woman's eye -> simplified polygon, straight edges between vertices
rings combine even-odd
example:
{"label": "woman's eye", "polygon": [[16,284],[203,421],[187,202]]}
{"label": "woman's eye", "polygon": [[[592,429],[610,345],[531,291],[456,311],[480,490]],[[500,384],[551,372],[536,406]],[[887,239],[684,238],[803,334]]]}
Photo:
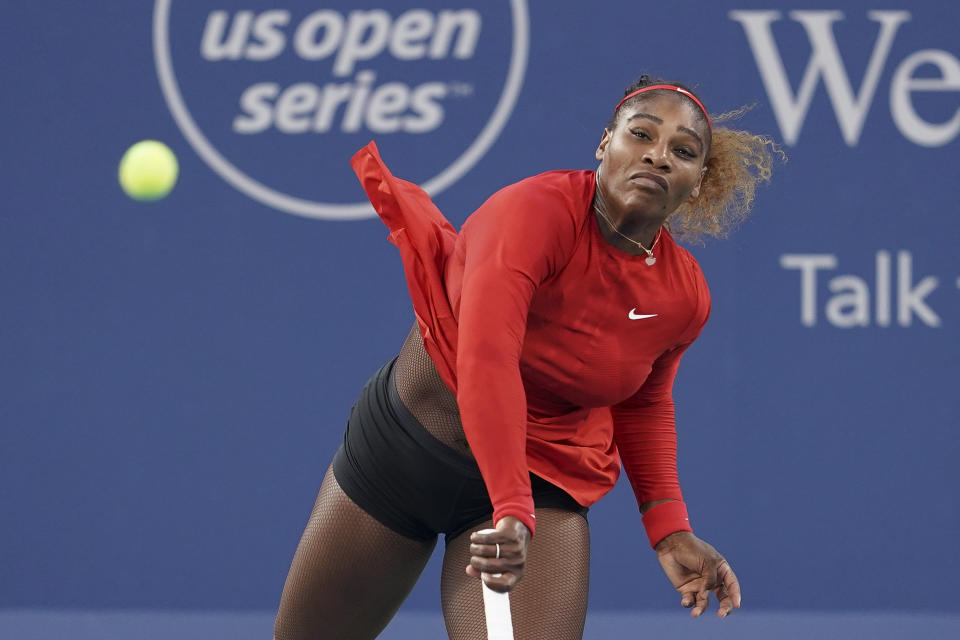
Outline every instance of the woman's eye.
{"label": "woman's eye", "polygon": [[678,154],[691,159],[695,155],[690,149],[681,147],[676,150]]}
{"label": "woman's eye", "polygon": [[650,139],[650,137],[645,131],[641,130],[633,130],[632,133],[639,138],[646,139]]}

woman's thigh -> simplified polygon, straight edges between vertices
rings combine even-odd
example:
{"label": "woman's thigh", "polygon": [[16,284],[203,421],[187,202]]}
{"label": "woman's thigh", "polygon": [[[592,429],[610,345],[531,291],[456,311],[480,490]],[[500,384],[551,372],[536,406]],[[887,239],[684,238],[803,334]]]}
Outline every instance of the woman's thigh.
{"label": "woman's thigh", "polygon": [[[589,529],[586,519],[578,513],[562,509],[536,509],[537,533],[530,543],[524,577],[510,594],[514,632],[516,640],[578,640],[582,638],[587,602],[589,575]],[[476,530],[493,527],[489,520],[447,542],[443,566],[441,591],[444,616],[450,640],[486,640],[481,581],[466,575],[465,569],[469,562],[470,533]]]}
{"label": "woman's thigh", "polygon": [[312,512],[296,551],[286,580],[275,625],[274,636],[276,640],[314,640],[322,638],[350,640],[374,639],[391,619],[416,582],[436,543],[436,539],[425,541],[411,539],[393,531],[362,510],[341,489],[332,472],[328,469]]}

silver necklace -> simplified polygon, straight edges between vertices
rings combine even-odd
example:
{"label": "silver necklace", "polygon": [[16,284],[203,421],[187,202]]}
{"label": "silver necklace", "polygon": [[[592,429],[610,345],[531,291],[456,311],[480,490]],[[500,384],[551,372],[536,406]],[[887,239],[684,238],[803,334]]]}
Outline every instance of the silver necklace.
{"label": "silver necklace", "polygon": [[606,221],[613,231],[626,240],[634,244],[646,253],[645,263],[649,266],[653,266],[657,261],[653,254],[653,250],[658,244],[662,231],[662,225],[659,229],[651,248],[647,248],[640,242],[620,232],[605,214],[602,210],[600,206],[598,206],[599,202],[594,202],[594,210]]}

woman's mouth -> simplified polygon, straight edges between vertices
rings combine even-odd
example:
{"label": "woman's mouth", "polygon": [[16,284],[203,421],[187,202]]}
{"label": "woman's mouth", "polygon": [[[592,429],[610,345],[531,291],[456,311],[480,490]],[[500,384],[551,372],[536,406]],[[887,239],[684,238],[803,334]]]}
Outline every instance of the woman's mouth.
{"label": "woman's mouth", "polygon": [[638,185],[653,188],[657,188],[665,192],[668,191],[668,183],[663,177],[657,174],[649,172],[639,172],[632,175],[631,174],[630,181]]}

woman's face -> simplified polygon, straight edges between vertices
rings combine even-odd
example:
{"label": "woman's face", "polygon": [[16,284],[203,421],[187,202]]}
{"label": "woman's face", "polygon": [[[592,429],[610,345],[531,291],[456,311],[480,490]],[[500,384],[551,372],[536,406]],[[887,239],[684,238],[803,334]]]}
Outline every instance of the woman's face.
{"label": "woman's face", "polygon": [[658,93],[631,105],[623,107],[614,130],[605,129],[595,157],[601,161],[599,181],[608,210],[623,215],[639,214],[647,218],[666,218],[684,202],[698,196],[705,168],[709,132],[696,104],[679,94]]}

